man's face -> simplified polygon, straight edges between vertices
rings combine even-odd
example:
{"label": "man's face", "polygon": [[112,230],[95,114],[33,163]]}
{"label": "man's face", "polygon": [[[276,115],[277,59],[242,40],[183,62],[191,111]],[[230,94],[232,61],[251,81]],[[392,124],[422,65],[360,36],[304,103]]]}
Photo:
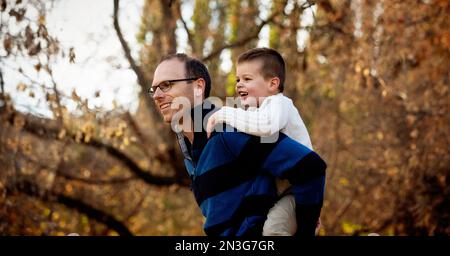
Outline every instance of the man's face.
{"label": "man's face", "polygon": [[[163,93],[158,87],[153,95],[153,99],[156,106],[162,115],[165,123],[170,123],[175,113],[179,111],[186,111],[187,106],[178,104],[172,104],[175,98],[180,97],[186,97],[191,103],[191,107],[193,106],[194,98],[194,92],[193,83],[189,83],[188,81],[175,82],[168,91]],[[177,59],[170,59],[159,64],[154,73],[152,87],[159,85],[162,82],[170,80],[183,79],[187,78],[186,75],[185,64]]]}
{"label": "man's face", "polygon": [[236,92],[239,96],[242,104],[251,107],[257,107],[261,104],[263,99],[273,94],[270,90],[270,80],[266,80],[263,76],[261,71],[262,63],[260,60],[253,60],[251,61],[247,61],[237,64],[236,73],[237,79],[236,88]]}

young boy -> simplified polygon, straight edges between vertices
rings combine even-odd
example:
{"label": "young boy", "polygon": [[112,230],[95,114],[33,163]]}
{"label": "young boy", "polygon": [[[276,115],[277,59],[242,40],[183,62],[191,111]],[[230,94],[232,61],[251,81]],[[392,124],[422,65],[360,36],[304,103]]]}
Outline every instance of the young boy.
{"label": "young boy", "polygon": [[[238,108],[227,107],[223,107],[209,118],[206,131],[211,132],[216,124],[221,123],[226,123],[243,132],[264,138],[282,132],[288,136],[312,150],[312,146],[308,132],[297,110],[290,99],[283,95],[285,76],[285,64],[283,58],[277,51],[267,48],[255,48],[241,54],[238,58],[237,62],[236,75],[237,76],[236,91],[239,96],[241,101],[241,105],[246,107],[246,110]],[[297,228],[295,213],[295,201],[294,196],[289,194],[282,197],[269,211],[268,216],[263,229],[263,235],[267,236],[282,235],[294,235]],[[280,184],[277,184],[278,190],[280,194]]]}

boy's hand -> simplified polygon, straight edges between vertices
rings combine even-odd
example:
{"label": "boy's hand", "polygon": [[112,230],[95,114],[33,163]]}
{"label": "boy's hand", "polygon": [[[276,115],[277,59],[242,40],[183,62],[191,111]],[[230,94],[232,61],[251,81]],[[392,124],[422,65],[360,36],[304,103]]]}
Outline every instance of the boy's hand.
{"label": "boy's hand", "polygon": [[212,114],[208,120],[206,130],[207,134],[207,138],[209,138],[211,134],[211,133],[213,130],[216,123],[215,118],[215,112],[213,115]]}

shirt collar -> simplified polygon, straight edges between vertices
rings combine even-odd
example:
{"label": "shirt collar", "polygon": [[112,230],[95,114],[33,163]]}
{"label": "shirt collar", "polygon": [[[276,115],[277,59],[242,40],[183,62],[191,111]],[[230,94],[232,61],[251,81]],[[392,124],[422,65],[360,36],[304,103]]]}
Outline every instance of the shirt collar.
{"label": "shirt collar", "polygon": [[[194,133],[192,146],[189,142],[185,137],[182,132],[177,133],[178,140],[186,159],[192,157],[195,162],[200,155],[203,148],[205,147],[208,140],[207,137],[207,133],[202,123],[206,123],[205,117],[209,114],[218,110],[218,108],[208,100],[204,100],[202,103],[192,108],[190,112],[191,119],[193,123]],[[187,149],[189,150],[183,150],[183,148]]]}

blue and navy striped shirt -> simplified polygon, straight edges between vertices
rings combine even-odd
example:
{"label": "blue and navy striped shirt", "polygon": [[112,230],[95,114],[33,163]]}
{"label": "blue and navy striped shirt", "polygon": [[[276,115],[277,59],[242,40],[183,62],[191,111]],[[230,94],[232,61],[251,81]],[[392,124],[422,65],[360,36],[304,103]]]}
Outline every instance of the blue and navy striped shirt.
{"label": "blue and navy striped shirt", "polygon": [[[196,200],[206,218],[204,228],[206,235],[225,236],[262,235],[262,228],[269,210],[274,204],[278,198],[274,177],[278,177],[288,179],[292,185],[292,190],[296,200],[297,235],[314,235],[316,224],[320,215],[324,194],[326,164],[319,155],[280,132],[277,142],[271,143],[261,143],[260,137],[249,135],[228,127],[221,132],[213,132],[208,140],[205,131],[195,132],[192,146],[182,133],[177,134],[178,140],[185,158],[184,162],[192,180],[192,189]],[[191,111],[200,110],[203,118],[213,109],[205,109],[200,105]]]}

